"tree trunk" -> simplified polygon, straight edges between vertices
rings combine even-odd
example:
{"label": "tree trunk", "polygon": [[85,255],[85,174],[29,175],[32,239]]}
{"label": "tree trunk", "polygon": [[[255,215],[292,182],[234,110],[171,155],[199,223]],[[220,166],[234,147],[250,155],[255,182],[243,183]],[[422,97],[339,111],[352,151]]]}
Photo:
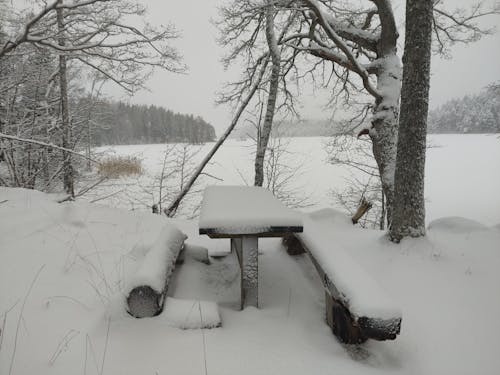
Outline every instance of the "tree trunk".
{"label": "tree trunk", "polygon": [[[62,130],[62,147],[66,149],[70,148],[71,142],[71,130],[69,118],[68,97],[67,72],[67,64],[64,52],[59,52],[59,71],[60,93],[61,114]],[[71,154],[66,151],[63,151],[63,184],[65,192],[73,197],[74,197],[74,177]],[[57,10],[57,23],[59,35],[58,40],[58,44],[61,46],[65,46],[64,31],[63,9],[59,8]]]}
{"label": "tree trunk", "polygon": [[380,39],[377,45],[377,56],[380,66],[376,74],[377,78],[377,90],[383,95],[381,99],[376,100],[370,135],[373,146],[373,154],[377,164],[380,176],[383,193],[385,197],[385,209],[388,228],[391,224],[393,213],[394,189],[394,176],[398,130],[399,100],[401,89],[401,63],[397,53],[397,40],[399,36],[390,0],[373,0],[377,7],[381,25]]}
{"label": "tree trunk", "polygon": [[405,236],[417,237],[425,235],[425,213],[424,190],[425,160],[428,106],[431,50],[433,0],[406,0],[406,30],[405,47],[403,59],[403,79],[401,101],[401,108],[395,178],[395,190],[393,220],[390,230],[391,241],[398,242]]}
{"label": "tree trunk", "polygon": [[264,179],[264,160],[272,128],[276,104],[279,85],[279,80],[281,61],[281,56],[274,31],[274,14],[271,2],[268,0],[268,5],[266,11],[266,37],[271,57],[272,63],[271,76],[269,86],[269,91],[266,109],[266,112],[262,129],[257,139],[257,149],[255,161],[255,186],[262,186]]}
{"label": "tree trunk", "polygon": [[373,155],[378,167],[383,193],[385,197],[385,210],[387,225],[390,227],[392,220],[394,193],[394,171],[396,154],[397,134],[397,122],[380,120],[377,120],[372,123],[375,134],[371,134]]}
{"label": "tree trunk", "polygon": [[376,101],[372,123],[372,128],[369,133],[372,141],[372,149],[375,161],[376,161],[380,177],[383,193],[385,197],[385,210],[388,226],[390,226],[392,221],[394,194],[394,174],[396,159],[396,152],[398,133],[398,103],[401,87],[401,65],[394,46],[389,55],[384,58],[385,63],[381,66],[377,75],[377,89],[385,94],[382,99]]}

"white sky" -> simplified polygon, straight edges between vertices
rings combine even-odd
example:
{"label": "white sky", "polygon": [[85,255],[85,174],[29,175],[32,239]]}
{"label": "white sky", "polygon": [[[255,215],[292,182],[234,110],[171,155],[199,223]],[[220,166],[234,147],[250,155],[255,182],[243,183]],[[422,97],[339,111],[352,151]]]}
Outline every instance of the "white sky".
{"label": "white sky", "polygon": [[[176,43],[190,71],[185,75],[178,75],[166,72],[156,72],[148,84],[150,92],[142,91],[130,99],[121,95],[116,89],[109,89],[113,96],[136,103],[160,105],[177,112],[190,113],[201,116],[212,124],[219,134],[228,124],[231,115],[229,107],[216,107],[214,103],[216,92],[222,88],[223,83],[235,78],[237,72],[225,72],[219,61],[224,52],[216,43],[217,30],[209,21],[217,16],[217,5],[223,2],[219,0],[185,0],[181,1],[163,0],[147,0],[147,6],[150,11],[148,17],[153,24],[173,22],[184,36]],[[441,104],[451,98],[476,93],[491,82],[500,80],[500,33],[486,37],[470,46],[458,45],[452,48],[452,59],[447,60],[434,56],[432,63],[431,94],[431,108]],[[328,117],[321,108],[327,97],[314,98],[311,93],[304,93],[302,117],[318,119]],[[500,16],[490,17],[483,21],[490,26],[500,25]],[[472,4],[476,0],[455,0],[447,2],[452,6]],[[402,0],[396,0],[394,5],[397,14],[405,12]]]}

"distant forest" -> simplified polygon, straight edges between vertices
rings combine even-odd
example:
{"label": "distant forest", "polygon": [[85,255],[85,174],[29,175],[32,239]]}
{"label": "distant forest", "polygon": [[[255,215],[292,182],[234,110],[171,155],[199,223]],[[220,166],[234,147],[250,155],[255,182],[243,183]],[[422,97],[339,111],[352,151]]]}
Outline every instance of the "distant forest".
{"label": "distant forest", "polygon": [[500,132],[500,84],[496,84],[488,87],[478,94],[448,101],[439,107],[429,112],[428,127],[430,133],[496,133]]}
{"label": "distant forest", "polygon": [[133,105],[120,102],[100,102],[96,117],[93,121],[95,125],[92,138],[93,143],[97,145],[112,144],[136,144],[185,142],[198,144],[215,140],[215,132],[214,127],[200,117],[172,112],[161,107],[150,105]]}

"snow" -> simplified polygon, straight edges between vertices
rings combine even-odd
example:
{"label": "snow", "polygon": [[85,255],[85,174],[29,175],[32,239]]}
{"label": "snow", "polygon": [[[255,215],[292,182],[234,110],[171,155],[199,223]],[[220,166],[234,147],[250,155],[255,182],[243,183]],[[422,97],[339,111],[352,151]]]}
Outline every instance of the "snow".
{"label": "snow", "polygon": [[444,217],[432,221],[428,226],[428,230],[435,230],[448,231],[462,233],[468,233],[478,231],[483,231],[488,230],[488,227],[476,221],[469,219],[461,217]]}
{"label": "snow", "polygon": [[186,300],[168,297],[165,303],[164,312],[165,320],[170,326],[182,329],[216,328],[222,324],[216,303],[210,301]]}
{"label": "snow", "polygon": [[210,186],[205,189],[204,193],[199,222],[200,229],[215,229],[218,233],[233,234],[250,234],[268,232],[273,227],[285,227],[302,226],[301,215],[287,208],[266,189],[260,187],[246,186]]}
{"label": "snow", "polygon": [[[353,227],[344,213],[328,208],[310,214],[311,219],[327,225],[336,245],[344,252],[400,306],[403,317],[401,335],[394,341],[381,342],[369,341],[361,346],[340,345],[324,321],[324,293],[322,283],[307,256],[288,257],[279,239],[259,239],[259,309],[249,308],[238,312],[240,275],[235,254],[211,259],[209,266],[186,255],[184,264],[176,266],[170,281],[167,304],[173,298],[176,307],[153,318],[135,319],[126,314],[124,303],[125,282],[134,274],[166,223],[170,223],[189,236],[189,243],[207,248],[210,254],[228,252],[229,239],[211,239],[198,235],[198,223],[191,220],[170,220],[142,211],[131,211],[82,202],[55,203],[58,197],[28,190],[0,188],[0,374],[8,374],[11,362],[13,375],[101,374],[106,375],[149,374],[204,374],[256,374],[474,374],[497,375],[499,371],[498,336],[500,329],[500,300],[497,296],[500,285],[500,194],[500,149],[496,135],[430,135],[431,143],[438,146],[428,150],[426,192],[429,229],[425,238],[404,240],[399,244],[390,243],[381,232]],[[304,193],[316,200],[315,209],[329,206],[328,189],[341,185],[343,175],[339,169],[324,162],[326,156],[318,138],[292,140],[290,148],[295,154],[288,164],[307,156],[305,173],[297,177],[297,186],[306,186]],[[249,143],[230,141],[217,157],[209,172],[222,177],[225,183],[241,183],[237,167],[243,175],[251,175],[252,167]],[[204,321],[218,312],[223,327],[214,329],[179,329],[182,313],[194,325],[198,316],[189,315],[189,309],[200,300]],[[158,156],[165,146],[116,146],[120,152],[143,151],[146,167],[151,169],[162,161]],[[104,202],[130,208],[128,201],[116,195]],[[480,223],[479,227],[453,219],[435,220],[443,217],[458,216]]]}
{"label": "snow", "polygon": [[127,286],[124,293],[127,295],[135,288],[141,286],[149,286],[159,294],[163,292],[167,281],[173,271],[177,257],[187,236],[171,224],[165,224],[159,235],[152,246],[148,251],[138,269],[127,282]]}
{"label": "snow", "polygon": [[[481,222],[489,226],[500,223],[500,173],[493,172],[500,169],[500,149],[497,135],[473,134],[428,134],[428,144],[433,147],[427,150],[425,183],[426,213],[427,224],[432,220],[445,216],[462,216]],[[340,166],[328,164],[328,155],[324,146],[328,139],[323,137],[286,138],[287,150],[281,163],[297,169],[292,182],[284,187],[289,191],[296,192],[297,198],[307,198],[305,203],[311,205],[306,209],[311,211],[335,205],[331,190],[341,191],[351,177],[351,172]],[[154,176],[160,176],[165,145],[129,145],[98,148],[98,152],[113,152],[117,155],[133,155],[143,159],[143,167],[146,173],[140,177],[106,182],[81,198],[91,200],[109,196],[109,198],[100,200],[99,203],[130,210],[151,211],[151,205],[156,202],[151,199],[151,193],[156,193],[152,187]],[[255,145],[252,140],[242,141],[228,139],[215,155],[212,163],[207,166],[206,173],[219,178],[221,185],[252,185]],[[186,198],[192,202],[181,207],[180,216],[190,218],[198,214],[197,209],[201,201],[201,194],[194,194]],[[202,146],[196,145],[190,146],[193,151],[200,150],[192,163],[196,164],[214,144],[208,143]],[[195,190],[202,190],[209,184],[213,184],[214,180],[202,175]],[[359,173],[354,172],[354,177],[363,180],[363,176]]]}
{"label": "snow", "polygon": [[305,244],[331,281],[338,292],[334,297],[340,298],[346,305],[356,318],[363,317],[375,318],[387,320],[395,318],[401,318],[402,314],[401,310],[398,306],[376,282],[373,278],[369,276],[338,242],[332,228],[336,226],[341,228],[353,224],[343,220],[339,223],[338,217],[348,218],[332,210],[322,210],[317,213],[313,213],[304,220],[304,232],[298,235]]}

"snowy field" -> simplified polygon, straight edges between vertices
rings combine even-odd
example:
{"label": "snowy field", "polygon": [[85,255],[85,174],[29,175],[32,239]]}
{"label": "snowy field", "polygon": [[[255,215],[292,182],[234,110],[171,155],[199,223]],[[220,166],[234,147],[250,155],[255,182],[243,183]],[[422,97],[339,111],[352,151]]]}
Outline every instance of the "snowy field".
{"label": "snowy field", "polygon": [[[500,142],[499,135],[429,135],[426,168],[426,208],[428,221],[445,216],[464,216],[491,225],[500,223]],[[324,147],[329,138],[290,138],[283,141],[288,151],[281,156],[280,163],[298,171],[286,188],[300,198],[307,198],[308,210],[318,209],[332,206],[334,200],[331,193],[332,189],[342,189],[350,175],[343,167],[327,164],[328,154]],[[105,183],[85,198],[90,200],[113,195],[98,202],[116,207],[149,211],[151,206],[158,197],[157,188],[151,188],[152,180],[161,175],[165,145],[132,145],[100,148],[96,151],[120,155],[133,155],[142,159],[145,173],[142,177],[123,180]],[[230,185],[253,184],[253,163],[255,146],[252,140],[242,141],[229,139],[219,150],[205,172],[217,179],[201,175],[200,182],[194,190],[199,192],[206,184],[223,184]],[[202,196],[198,192],[191,199],[193,204],[181,211],[181,216],[190,217]],[[203,146],[190,146],[196,153],[194,160],[199,161],[213,145],[209,143]],[[124,182],[130,185],[124,187]]]}
{"label": "snowy field", "polygon": [[[125,314],[123,291],[165,222],[172,223],[188,235],[187,243],[205,246],[211,251],[229,248],[229,240],[212,240],[197,234],[197,220],[169,219],[148,213],[147,204],[129,198],[134,188],[93,205],[84,200],[57,204],[55,196],[27,190],[0,188],[0,374],[117,374],[301,374],[499,374],[500,370],[498,335],[500,331],[500,272],[500,141],[496,136],[474,135],[443,135],[430,137],[432,145],[427,162],[427,190],[429,230],[426,238],[406,240],[397,245],[388,242],[381,232],[353,227],[341,213],[332,211],[330,235],[337,239],[332,245],[346,250],[403,310],[402,334],[392,342],[370,341],[360,346],[340,345],[324,321],[324,301],[321,283],[311,263],[305,256],[289,257],[277,239],[260,240],[260,309],[249,308],[239,312],[239,272],[234,254],[203,264],[189,257],[175,269],[168,296],[186,301],[185,318],[167,308],[159,317],[137,320]],[[327,156],[321,147],[322,139],[293,139],[290,144],[295,152],[288,157],[304,165],[296,186],[316,203],[310,210],[330,205],[328,190],[343,182],[343,171],[323,163]],[[229,184],[241,183],[252,176],[252,152],[250,142],[230,141],[219,153],[209,172]],[[159,172],[164,146],[114,146],[118,154],[141,154],[149,177]],[[196,319],[204,320],[205,311],[197,301],[216,301],[223,327],[210,329],[180,329]],[[119,189],[119,181],[115,181],[96,195]],[[462,216],[472,220],[453,218],[435,220],[444,216]],[[133,212],[110,206],[139,209]],[[203,185],[214,179],[204,176]]]}

